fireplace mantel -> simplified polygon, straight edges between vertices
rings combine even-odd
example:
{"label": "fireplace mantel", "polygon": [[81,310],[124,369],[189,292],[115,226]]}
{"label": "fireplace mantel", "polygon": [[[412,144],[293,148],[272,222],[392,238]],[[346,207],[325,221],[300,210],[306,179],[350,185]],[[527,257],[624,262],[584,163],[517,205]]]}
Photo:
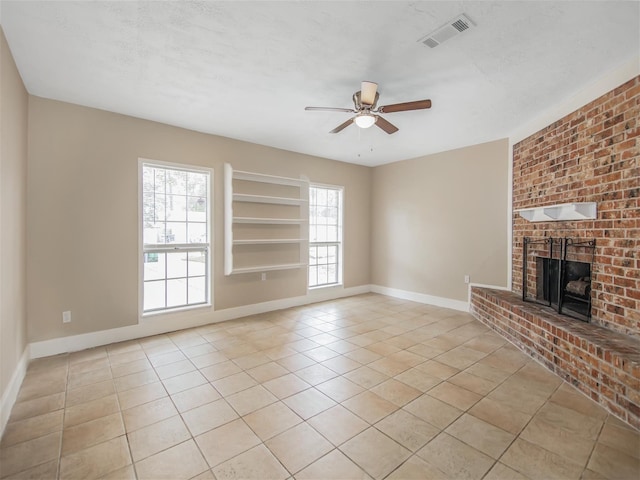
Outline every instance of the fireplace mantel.
{"label": "fireplace mantel", "polygon": [[528,208],[517,210],[518,215],[531,222],[554,221],[581,220],[597,219],[597,207],[595,202],[580,202],[578,203],[570,203],[550,205],[539,207]]}

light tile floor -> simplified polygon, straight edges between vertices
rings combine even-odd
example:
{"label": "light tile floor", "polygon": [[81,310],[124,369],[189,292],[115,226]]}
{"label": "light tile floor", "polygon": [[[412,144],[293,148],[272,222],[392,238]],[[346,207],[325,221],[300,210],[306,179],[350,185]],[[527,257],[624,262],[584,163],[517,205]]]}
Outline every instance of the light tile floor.
{"label": "light tile floor", "polygon": [[189,479],[378,479],[474,478],[501,479],[640,478],[640,434],[556,377],[465,313],[370,294],[250,317],[33,361],[30,366],[0,445],[0,478],[87,479]]}

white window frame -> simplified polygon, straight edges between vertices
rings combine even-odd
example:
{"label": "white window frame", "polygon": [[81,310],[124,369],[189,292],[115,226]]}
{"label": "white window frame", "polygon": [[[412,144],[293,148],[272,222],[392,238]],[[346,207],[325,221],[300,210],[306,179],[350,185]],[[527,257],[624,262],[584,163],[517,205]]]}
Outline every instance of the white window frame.
{"label": "white window frame", "polygon": [[344,243],[344,213],[345,191],[344,186],[316,183],[311,183],[309,187],[309,192],[314,188],[335,190],[339,192],[338,219],[338,241],[314,242],[311,237],[311,210],[313,205],[311,202],[311,193],[309,193],[309,240],[308,244],[309,248],[309,269],[312,267],[310,249],[314,246],[337,246],[337,282],[333,283],[321,284],[312,286],[309,281],[309,274],[307,274],[307,284],[308,290],[313,290],[343,286],[343,275],[344,263],[343,259]]}
{"label": "white window frame", "polygon": [[[213,237],[212,206],[213,170],[205,167],[155,160],[143,158],[138,158],[138,206],[139,250],[138,254],[139,264],[139,317],[142,318],[178,312],[212,307],[213,289],[211,272],[213,271],[212,265],[213,261],[212,249]],[[204,243],[170,244],[144,244],[144,200],[143,169],[145,165],[174,170],[199,173],[206,173],[210,176],[207,191],[207,236],[208,242]],[[206,256],[205,277],[205,287],[206,297],[205,302],[163,308],[144,311],[144,259],[146,253],[169,253],[178,251],[186,252],[193,251],[204,251]]]}

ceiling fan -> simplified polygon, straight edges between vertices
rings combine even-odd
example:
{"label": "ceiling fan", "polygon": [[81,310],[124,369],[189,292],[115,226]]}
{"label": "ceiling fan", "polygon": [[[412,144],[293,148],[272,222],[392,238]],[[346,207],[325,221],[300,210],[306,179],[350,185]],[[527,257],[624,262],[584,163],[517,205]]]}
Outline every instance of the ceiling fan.
{"label": "ceiling fan", "polygon": [[354,123],[361,128],[368,128],[375,124],[387,133],[392,134],[399,130],[398,128],[379,115],[379,113],[392,113],[394,112],[427,109],[431,107],[431,100],[422,100],[388,105],[377,107],[379,95],[376,82],[363,81],[361,84],[361,90],[353,94],[354,109],[344,108],[322,107],[313,107],[309,106],[304,109],[308,111],[334,111],[350,113],[356,113],[356,115],[335,128],[329,133],[337,133],[341,131],[351,124]]}

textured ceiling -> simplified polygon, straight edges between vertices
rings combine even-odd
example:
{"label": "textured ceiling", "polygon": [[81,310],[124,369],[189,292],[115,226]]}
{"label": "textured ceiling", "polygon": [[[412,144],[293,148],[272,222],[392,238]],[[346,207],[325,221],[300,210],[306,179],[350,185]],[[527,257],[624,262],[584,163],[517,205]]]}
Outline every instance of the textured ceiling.
{"label": "textured ceiling", "polygon": [[[515,128],[574,93],[604,73],[640,56],[640,3],[635,1],[555,1],[390,2],[280,1],[110,2],[0,1],[0,21],[29,94],[97,108],[251,142],[364,165],[376,165],[502,138]],[[431,110],[392,113],[384,116],[401,130],[390,136],[375,126],[364,131],[352,125],[337,135],[327,133],[348,118],[348,113],[303,111],[307,105],[351,108],[351,98],[363,79],[379,83],[380,105],[429,98],[434,102]],[[478,26],[431,50],[416,41],[463,12]]]}

